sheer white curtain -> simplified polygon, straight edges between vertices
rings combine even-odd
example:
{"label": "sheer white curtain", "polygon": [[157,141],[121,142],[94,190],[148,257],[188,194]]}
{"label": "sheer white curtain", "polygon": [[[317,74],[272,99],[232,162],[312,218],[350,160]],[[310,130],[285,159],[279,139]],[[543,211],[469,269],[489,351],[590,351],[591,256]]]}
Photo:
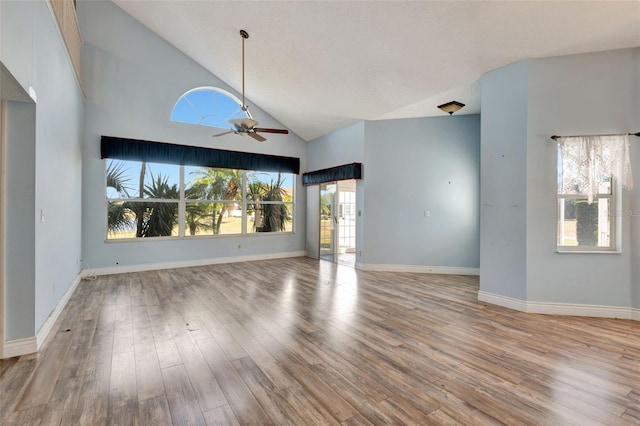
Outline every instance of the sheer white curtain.
{"label": "sheer white curtain", "polygon": [[605,178],[611,177],[620,183],[622,187],[629,190],[633,189],[633,182],[629,150],[629,135],[624,135],[602,136],[564,137],[558,139],[562,160],[562,181],[560,191],[565,194],[570,193],[586,195],[591,204],[594,196],[599,193],[599,186]]}

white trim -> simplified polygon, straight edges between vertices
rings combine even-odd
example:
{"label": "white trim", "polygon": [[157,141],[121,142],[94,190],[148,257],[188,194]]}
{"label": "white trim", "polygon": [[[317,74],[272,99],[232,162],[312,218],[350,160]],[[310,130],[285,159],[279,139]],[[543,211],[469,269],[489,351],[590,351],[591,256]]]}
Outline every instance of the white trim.
{"label": "white trim", "polygon": [[527,306],[527,312],[532,313],[560,315],[611,318],[628,319],[632,319],[632,307],[624,307],[600,305],[575,304],[567,303],[543,302],[526,302]]}
{"label": "white trim", "polygon": [[33,353],[37,352],[37,347],[36,336],[31,337],[13,340],[4,342],[3,354],[3,358],[9,358]]}
{"label": "white trim", "polygon": [[477,276],[481,273],[479,268],[461,267],[433,266],[413,265],[383,264],[369,264],[357,263],[355,268],[367,271],[405,272],[414,273],[441,274],[464,275],[473,275]]}
{"label": "white trim", "polygon": [[563,248],[561,251],[560,249],[556,250],[556,253],[561,254],[622,254],[622,252],[614,249],[608,250],[610,249],[597,251],[589,250],[570,250],[564,249],[565,246],[561,246]]}
{"label": "white trim", "polygon": [[527,302],[523,300],[486,292],[481,290],[478,293],[478,301],[484,302],[512,309],[523,312],[526,312],[527,306]]}
{"label": "white trim", "polygon": [[539,302],[522,300],[482,291],[478,291],[478,300],[484,302],[505,307],[523,312],[541,314],[576,316],[626,319],[640,321],[640,309],[630,307],[582,304],[547,302]]}
{"label": "white trim", "polygon": [[46,340],[63,310],[73,294],[73,293],[79,284],[82,278],[80,273],[73,281],[59,301],[54,309],[49,315],[40,328],[36,335],[37,350],[40,349]]}
{"label": "white trim", "polygon": [[294,252],[289,252],[266,254],[242,256],[227,257],[203,259],[184,261],[156,263],[152,264],[122,265],[109,267],[84,269],[81,273],[82,278],[93,276],[97,276],[133,272],[140,272],[156,270],[180,268],[202,266],[220,264],[254,261],[306,256],[306,251],[296,251]]}

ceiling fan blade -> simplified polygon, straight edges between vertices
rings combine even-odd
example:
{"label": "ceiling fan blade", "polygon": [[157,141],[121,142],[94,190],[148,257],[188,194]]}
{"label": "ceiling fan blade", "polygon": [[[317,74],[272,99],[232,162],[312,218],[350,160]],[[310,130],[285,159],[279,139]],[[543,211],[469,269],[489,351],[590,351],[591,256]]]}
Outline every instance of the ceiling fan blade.
{"label": "ceiling fan blade", "polygon": [[263,142],[267,139],[258,134],[254,132],[248,132],[249,136],[253,138],[259,142]]}
{"label": "ceiling fan blade", "polygon": [[223,132],[218,134],[212,135],[212,137],[217,137],[233,133],[235,132],[232,130],[228,130],[230,131]]}
{"label": "ceiling fan blade", "polygon": [[237,119],[232,119],[228,120],[229,122],[237,128],[239,127],[241,128],[250,129],[260,124],[256,121],[252,119],[248,118],[239,118]]}
{"label": "ceiling fan blade", "polygon": [[255,128],[254,130],[257,132],[269,133],[288,134],[289,132],[288,130],[284,129],[261,128],[260,128]]}

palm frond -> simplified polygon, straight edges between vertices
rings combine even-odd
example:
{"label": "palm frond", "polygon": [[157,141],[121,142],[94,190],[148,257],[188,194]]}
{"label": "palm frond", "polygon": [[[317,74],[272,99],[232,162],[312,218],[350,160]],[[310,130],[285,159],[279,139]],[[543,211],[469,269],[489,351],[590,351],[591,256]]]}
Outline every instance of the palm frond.
{"label": "palm frond", "polygon": [[127,183],[131,180],[125,175],[127,171],[125,167],[125,163],[120,161],[114,161],[110,160],[107,164],[106,177],[107,181],[105,186],[115,189],[118,193],[127,197],[129,196],[128,192],[131,188]]}

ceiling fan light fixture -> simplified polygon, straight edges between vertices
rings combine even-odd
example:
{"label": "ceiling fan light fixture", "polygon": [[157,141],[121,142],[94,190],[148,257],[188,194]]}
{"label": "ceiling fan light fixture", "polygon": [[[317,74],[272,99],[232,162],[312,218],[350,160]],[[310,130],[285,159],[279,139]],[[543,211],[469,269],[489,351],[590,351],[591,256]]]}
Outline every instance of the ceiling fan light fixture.
{"label": "ceiling fan light fixture", "polygon": [[457,101],[452,101],[438,106],[438,108],[442,110],[450,115],[453,115],[453,113],[458,111],[466,105]]}

